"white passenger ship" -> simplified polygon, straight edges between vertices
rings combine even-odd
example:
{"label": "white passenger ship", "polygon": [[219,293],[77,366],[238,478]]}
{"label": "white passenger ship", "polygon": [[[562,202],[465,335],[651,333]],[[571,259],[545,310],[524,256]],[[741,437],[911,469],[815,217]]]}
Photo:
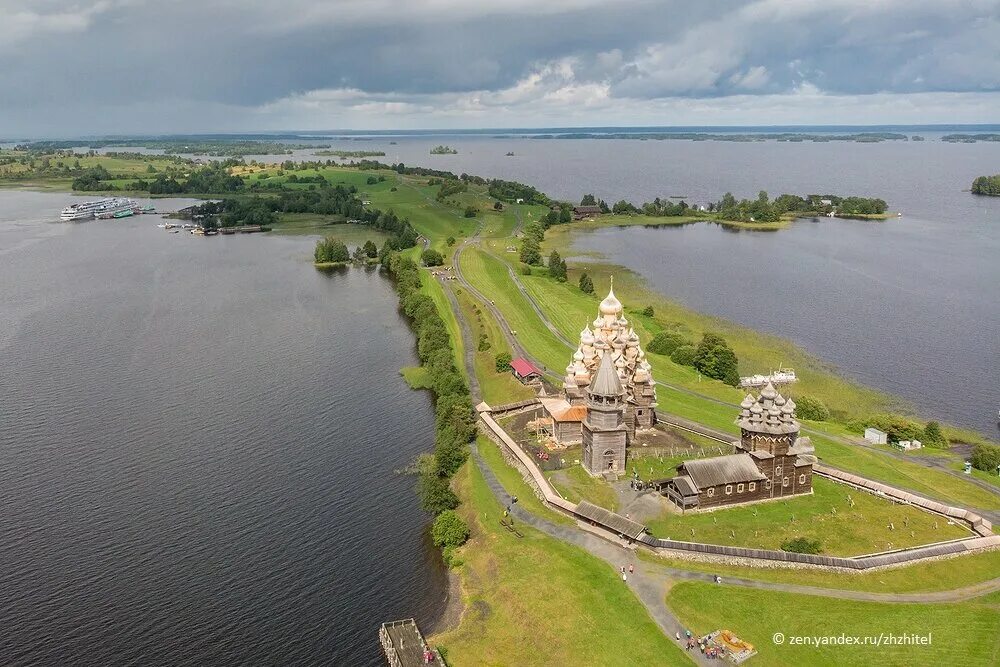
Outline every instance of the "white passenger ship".
{"label": "white passenger ship", "polygon": [[64,221],[75,221],[92,219],[96,217],[115,217],[115,214],[125,210],[131,210],[137,203],[127,198],[109,197],[93,201],[76,203],[66,207],[61,212],[60,218]]}

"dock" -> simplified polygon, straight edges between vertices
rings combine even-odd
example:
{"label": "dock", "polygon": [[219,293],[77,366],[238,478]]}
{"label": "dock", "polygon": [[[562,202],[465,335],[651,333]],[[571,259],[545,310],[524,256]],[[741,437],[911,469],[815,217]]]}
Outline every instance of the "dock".
{"label": "dock", "polygon": [[428,664],[437,665],[445,665],[437,651],[428,647],[413,618],[383,623],[379,631],[379,638],[389,666],[394,667],[415,667]]}

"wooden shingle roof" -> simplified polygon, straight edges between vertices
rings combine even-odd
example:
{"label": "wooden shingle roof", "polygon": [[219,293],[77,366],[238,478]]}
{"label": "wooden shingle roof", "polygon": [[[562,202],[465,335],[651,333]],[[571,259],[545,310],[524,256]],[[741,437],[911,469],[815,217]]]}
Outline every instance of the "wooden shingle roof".
{"label": "wooden shingle roof", "polygon": [[699,490],[724,484],[758,481],[766,479],[757,467],[751,457],[745,453],[702,459],[694,459],[683,462],[678,468],[679,472],[685,473]]}

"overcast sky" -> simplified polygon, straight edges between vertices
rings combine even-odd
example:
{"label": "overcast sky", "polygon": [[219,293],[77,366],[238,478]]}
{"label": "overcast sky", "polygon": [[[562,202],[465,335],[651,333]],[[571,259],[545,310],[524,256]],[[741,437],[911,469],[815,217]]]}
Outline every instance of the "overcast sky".
{"label": "overcast sky", "polygon": [[645,0],[279,0],[0,0],[0,138],[118,133],[225,132],[295,129],[379,129],[628,125],[722,125],[950,123],[1000,123],[1000,0],[759,0],[746,2]]}

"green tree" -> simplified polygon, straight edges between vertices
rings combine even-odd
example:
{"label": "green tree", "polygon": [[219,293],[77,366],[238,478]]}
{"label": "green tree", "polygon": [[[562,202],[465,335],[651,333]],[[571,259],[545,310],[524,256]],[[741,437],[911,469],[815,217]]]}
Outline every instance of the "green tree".
{"label": "green tree", "polygon": [[521,262],[530,265],[540,265],[542,261],[541,251],[539,241],[532,237],[526,235],[523,241],[519,257]]}
{"label": "green tree", "polygon": [[642,311],[642,315],[648,317],[653,317],[655,312],[653,306],[647,305]]}
{"label": "green tree", "polygon": [[803,419],[818,421],[825,421],[830,418],[830,412],[826,405],[820,400],[811,396],[803,395],[796,402],[796,415]]}
{"label": "green tree", "polygon": [[550,276],[562,282],[565,282],[567,278],[567,268],[566,264],[561,258],[557,251],[553,250],[549,257],[548,266]]}
{"label": "green tree", "polygon": [[583,206],[592,206],[597,205],[595,197],[593,194],[585,194],[581,200],[580,205]]}
{"label": "green tree", "polygon": [[368,239],[363,246],[363,250],[367,258],[373,259],[378,257],[378,249],[374,242]]}
{"label": "green tree", "polygon": [[450,247],[454,245],[456,241],[455,237],[451,236],[449,236],[446,240],[446,245]]}
{"label": "green tree", "polygon": [[688,344],[677,346],[670,354],[670,359],[677,364],[687,366],[694,366],[697,353],[697,349],[695,346]]}
{"label": "green tree", "polygon": [[707,377],[720,380],[732,386],[737,386],[739,382],[738,361],[734,351],[728,345],[724,338],[716,334],[706,333],[698,346],[694,365],[697,370]]}
{"label": "green tree", "polygon": [[949,442],[943,433],[939,423],[935,421],[930,421],[925,425],[921,441],[924,446],[939,448],[948,448]]}
{"label": "green tree", "polygon": [[992,473],[997,473],[1000,462],[1000,447],[986,444],[978,444],[974,446],[970,460],[973,466],[977,469]]}
{"label": "green tree", "polygon": [[464,212],[464,218],[475,218],[478,213],[478,211],[475,207],[470,205],[471,206],[467,206]]}
{"label": "green tree", "polygon": [[584,293],[589,294],[594,294],[594,285],[592,280],[588,274],[584,272],[581,275],[579,281],[579,287]]}
{"label": "green tree", "polygon": [[512,355],[508,352],[501,352],[495,356],[495,368],[497,373],[503,373],[510,372],[511,370]]}
{"label": "green tree", "polygon": [[424,266],[441,266],[444,262],[443,256],[439,251],[432,249],[425,249],[421,255],[421,260]]}
{"label": "green tree", "polygon": [[676,332],[670,331],[663,331],[656,335],[647,347],[647,351],[658,354],[667,355],[671,355],[678,347],[686,345],[690,346],[690,342],[682,335]]}

